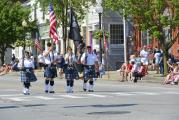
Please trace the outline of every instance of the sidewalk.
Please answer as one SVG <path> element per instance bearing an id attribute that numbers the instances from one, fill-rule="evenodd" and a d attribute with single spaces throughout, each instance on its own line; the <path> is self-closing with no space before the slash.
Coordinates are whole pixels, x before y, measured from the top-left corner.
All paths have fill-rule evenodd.
<path id="1" fill-rule="evenodd" d="M 156 74 L 155 71 L 149 71 L 149 74 L 147 76 L 143 77 L 141 82 L 150 83 L 157 83 L 162 84 L 165 78 L 166 77 L 164 77 L 160 74 Z M 122 80 L 119 72 L 117 71 L 106 71 L 106 74 L 101 78 L 98 79 L 101 80 L 105 80 L 108 81 L 106 80 L 115 81 L 119 81 L 120 82 Z"/>
<path id="2" fill-rule="evenodd" d="M 146 83 L 155 83 L 162 84 L 165 78 L 166 77 L 162 77 L 161 74 L 156 74 L 155 71 L 149 71 L 149 74 L 147 76 L 143 77 L 144 78 L 140 81 L 139 79 L 139 82 Z M 104 74 L 102 78 L 98 78 L 98 80 L 102 82 L 103 81 L 112 81 L 123 83 L 121 82 L 120 81 L 122 80 L 120 75 L 118 71 L 106 71 L 106 72 L 105 76 Z M 7 74 L 2 75 L 5 76 L 12 76 L 17 77 L 18 75 L 18 78 L 20 73 L 18 72 L 11 72 Z M 43 71 L 41 70 L 35 70 L 35 73 L 37 77 L 43 77 Z M 126 81 L 122 82 L 125 83 L 127 83 L 127 81 Z"/>

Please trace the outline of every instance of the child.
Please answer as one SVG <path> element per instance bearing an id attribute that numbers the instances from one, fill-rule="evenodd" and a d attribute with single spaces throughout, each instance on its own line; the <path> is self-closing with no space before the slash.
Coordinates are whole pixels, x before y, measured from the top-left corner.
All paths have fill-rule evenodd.
<path id="1" fill-rule="evenodd" d="M 99 69 L 100 78 L 102 78 L 103 75 L 105 75 L 105 69 L 103 64 L 100 64 Z"/>

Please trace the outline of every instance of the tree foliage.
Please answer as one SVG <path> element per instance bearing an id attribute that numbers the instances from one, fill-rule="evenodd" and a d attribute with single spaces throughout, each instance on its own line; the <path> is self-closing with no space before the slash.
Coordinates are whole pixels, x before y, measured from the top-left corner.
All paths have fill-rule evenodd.
<path id="1" fill-rule="evenodd" d="M 52 3 L 54 7 L 54 10 L 58 19 L 62 21 L 65 21 L 67 16 L 65 16 L 65 19 L 63 15 L 65 13 L 65 9 L 66 9 L 68 13 L 68 9 L 71 7 L 73 7 L 73 9 L 77 16 L 78 20 L 83 20 L 85 16 L 87 11 L 88 11 L 89 6 L 93 3 L 95 3 L 95 0 L 38 0 L 39 3 L 40 1 L 40 5 L 43 11 L 45 11 L 47 14 L 49 10 L 49 4 Z M 67 13 L 66 15 L 68 15 Z"/>
<path id="2" fill-rule="evenodd" d="M 160 45 L 164 52 L 165 56 L 165 62 L 166 60 L 168 55 L 168 51 L 173 44 L 176 40 L 177 36 L 176 37 L 172 37 L 172 30 L 175 30 L 176 26 L 179 26 L 179 0 L 104 0 L 103 6 L 107 9 L 113 10 L 115 11 L 119 11 L 127 18 L 133 19 L 132 20 L 135 25 L 138 25 L 141 30 L 148 30 L 151 36 L 156 37 L 159 42 Z"/>
<path id="3" fill-rule="evenodd" d="M 11 0 L 1 0 L 0 5 L 0 39 L 0 48 L 1 62 L 4 63 L 5 50 L 6 52 L 7 48 L 11 48 L 13 47 L 13 43 L 18 39 L 22 39 L 21 37 L 24 32 L 24 30 L 22 26 L 22 20 L 26 19 L 26 20 L 30 19 L 28 18 L 30 11 L 30 10 L 26 8 L 23 7 L 19 1 L 15 2 Z"/>
<path id="4" fill-rule="evenodd" d="M 68 34 L 67 29 L 68 26 L 69 28 L 69 13 L 70 7 L 72 7 L 74 12 L 76 15 L 76 17 L 79 23 L 83 20 L 85 16 L 88 11 L 88 9 L 91 4 L 95 3 L 95 0 L 39 0 L 36 2 L 40 2 L 40 5 L 42 9 L 43 12 L 44 10 L 47 14 L 49 10 L 49 4 L 52 3 L 54 8 L 54 12 L 55 11 L 58 23 L 58 26 L 62 25 L 63 33 L 63 41 L 64 45 L 63 46 L 64 52 L 66 52 L 66 48 L 67 32 Z"/>

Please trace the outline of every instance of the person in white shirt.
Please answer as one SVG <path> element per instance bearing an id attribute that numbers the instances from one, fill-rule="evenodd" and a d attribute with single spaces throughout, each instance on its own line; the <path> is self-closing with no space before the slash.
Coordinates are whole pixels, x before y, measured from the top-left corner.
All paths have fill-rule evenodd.
<path id="1" fill-rule="evenodd" d="M 140 53 L 141 61 L 144 65 L 148 65 L 148 60 L 149 52 L 147 51 L 147 47 L 145 46 L 144 45 L 143 50 L 142 49 Z"/>
<path id="2" fill-rule="evenodd" d="M 31 82 L 33 82 L 37 80 L 36 75 L 35 77 L 34 71 L 33 71 L 35 67 L 34 64 L 33 60 L 30 58 L 30 56 L 29 52 L 25 52 L 25 54 L 24 63 L 23 62 L 21 59 L 18 65 L 18 66 L 21 71 L 20 75 L 21 83 L 22 81 L 24 86 L 23 93 L 24 95 L 28 95 L 30 94 L 29 87 L 31 86 L 30 83 Z M 23 67 L 23 63 L 24 65 Z"/>
<path id="3" fill-rule="evenodd" d="M 79 77 L 78 72 L 75 66 L 75 64 L 77 61 L 75 55 L 72 51 L 72 48 L 68 46 L 67 49 L 67 53 L 65 55 L 65 62 L 66 66 L 65 71 L 65 76 L 67 88 L 67 92 L 66 90 L 67 93 L 72 93 L 73 91 L 74 79 L 79 79 Z"/>
<path id="4" fill-rule="evenodd" d="M 93 79 L 94 80 L 93 78 L 96 78 L 95 73 L 95 62 L 98 62 L 97 55 L 92 52 L 91 46 L 87 46 L 87 51 L 85 54 L 84 52 L 81 58 L 81 62 L 84 66 L 84 78 L 83 89 L 84 91 L 88 90 L 89 92 L 93 92 L 94 83 Z M 87 83 L 89 79 L 89 88 L 87 87 Z"/>
<path id="5" fill-rule="evenodd" d="M 48 43 L 47 44 L 47 50 L 44 51 L 43 54 L 45 62 L 45 63 L 44 70 L 45 68 L 44 74 L 45 79 L 46 77 L 45 82 L 45 93 L 55 93 L 54 88 L 54 78 L 58 77 L 57 76 L 56 64 L 57 58 L 57 53 L 53 50 L 53 46 L 50 42 Z"/>
<path id="6" fill-rule="evenodd" d="M 45 64 L 45 60 L 43 54 L 42 50 L 38 56 L 38 60 L 39 68 L 42 69 L 43 68 Z"/>

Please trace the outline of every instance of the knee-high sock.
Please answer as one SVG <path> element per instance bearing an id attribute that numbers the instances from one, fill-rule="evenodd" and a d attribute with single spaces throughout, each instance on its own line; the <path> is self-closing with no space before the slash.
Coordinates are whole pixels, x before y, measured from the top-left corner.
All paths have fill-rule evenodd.
<path id="1" fill-rule="evenodd" d="M 70 86 L 67 86 L 66 88 L 66 92 L 69 93 L 70 91 Z"/>
<path id="2" fill-rule="evenodd" d="M 54 91 L 54 81 L 52 81 L 54 80 L 50 81 L 49 91 Z"/>
<path id="3" fill-rule="evenodd" d="M 48 91 L 49 89 L 49 80 L 46 79 L 45 82 L 45 91 Z"/>

